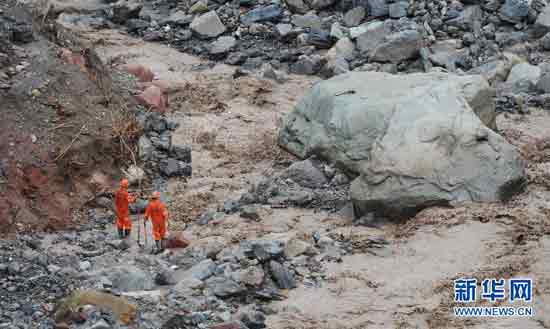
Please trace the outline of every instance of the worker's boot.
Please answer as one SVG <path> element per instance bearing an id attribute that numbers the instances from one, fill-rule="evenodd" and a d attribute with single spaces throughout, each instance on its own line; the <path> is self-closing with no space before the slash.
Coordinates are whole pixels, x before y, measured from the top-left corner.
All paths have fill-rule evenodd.
<path id="1" fill-rule="evenodd" d="M 118 233 L 119 239 L 123 239 L 124 237 L 124 230 L 119 228 L 118 231 Z"/>
<path id="2" fill-rule="evenodd" d="M 161 245 L 161 240 L 155 240 L 155 244 L 156 248 L 155 254 L 158 254 L 162 252 Z"/>
<path id="3" fill-rule="evenodd" d="M 161 243 L 161 252 L 163 252 L 165 250 L 166 246 L 166 240 L 164 239 L 162 239 L 160 245 Z"/>
<path id="4" fill-rule="evenodd" d="M 124 236 L 126 239 L 129 235 L 130 237 L 130 230 L 129 229 L 125 229 L 124 232 Z"/>

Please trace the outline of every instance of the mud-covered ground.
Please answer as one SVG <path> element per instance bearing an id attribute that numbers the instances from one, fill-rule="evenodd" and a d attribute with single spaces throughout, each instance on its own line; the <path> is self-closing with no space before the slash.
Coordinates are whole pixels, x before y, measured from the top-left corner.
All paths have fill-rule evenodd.
<path id="1" fill-rule="evenodd" d="M 337 249 L 336 256 L 323 250 L 303 259 L 298 257 L 289 259 L 298 282 L 296 289 L 281 290 L 282 300 L 230 300 L 212 314 L 213 322 L 225 322 L 225 311 L 233 315 L 245 305 L 261 306 L 267 328 L 550 328 L 550 153 L 550 113 L 534 108 L 526 115 L 500 115 L 498 124 L 500 130 L 509 141 L 520 148 L 528 161 L 529 183 L 527 190 L 507 204 L 462 205 L 452 209 L 427 209 L 405 224 L 388 224 L 375 228 L 353 225 L 351 218 L 317 209 L 257 207 L 259 220 L 245 219 L 237 213 L 220 216 L 205 225 L 197 225 L 199 217 L 209 210 L 217 210 L 227 199 L 236 199 L 264 176 L 271 176 L 287 167 L 295 159 L 277 147 L 275 137 L 280 120 L 294 105 L 316 78 L 292 76 L 282 84 L 250 75 L 235 78 L 236 68 L 220 64 L 213 67 L 201 67 L 201 60 L 181 53 L 164 45 L 147 43 L 114 30 L 80 31 L 78 36 L 97 45 L 97 52 L 104 63 L 133 63 L 150 67 L 157 77 L 174 85 L 185 85 L 170 95 L 170 119 L 180 124 L 173 134 L 173 143 L 192 145 L 193 175 L 190 179 L 169 179 L 167 197 L 171 215 L 170 230 L 184 229 L 193 250 L 237 247 L 242 241 L 259 239 L 288 241 L 296 238 L 311 246 L 316 232 Z M 95 215 L 89 218 L 104 218 L 100 226 L 96 220 L 78 233 L 61 233 L 19 236 L 17 240 L 2 240 L 6 247 L 21 241 L 38 240 L 41 247 L 33 249 L 29 243 L 1 251 L 0 265 L 26 259 L 31 250 L 47 256 L 46 265 L 51 277 L 53 264 L 81 273 L 67 273 L 60 277 L 75 280 L 63 290 L 30 298 L 32 304 L 46 305 L 42 315 L 47 317 L 56 300 L 73 288 L 94 287 L 104 270 L 117 266 L 136 266 L 152 277 L 162 267 L 185 267 L 186 250 L 171 250 L 160 256 L 152 256 L 135 244 L 137 229 L 133 233 L 130 248 L 122 251 L 109 245 L 117 242 L 110 220 L 112 216 L 107 213 L 106 217 Z M 507 278 L 520 276 L 534 278 L 534 317 L 503 319 L 492 318 L 463 320 L 453 317 L 453 280 L 460 277 Z M 160 297 L 124 295 L 138 306 L 139 328 L 159 328 L 173 314 L 187 309 L 184 303 L 176 310 L 169 296 L 171 287 L 154 286 Z M 29 297 L 25 284 L 13 273 L 0 278 L 0 296 L 7 296 L 2 305 L 0 328 L 8 328 L 19 320 L 13 318 L 13 303 L 23 304 Z M 95 254 L 89 250 L 104 250 Z M 312 269 L 311 262 L 320 265 Z"/>

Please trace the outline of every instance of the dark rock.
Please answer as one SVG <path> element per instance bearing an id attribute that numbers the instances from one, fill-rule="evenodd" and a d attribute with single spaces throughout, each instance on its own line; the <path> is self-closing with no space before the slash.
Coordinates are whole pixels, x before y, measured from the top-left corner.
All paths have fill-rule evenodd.
<path id="1" fill-rule="evenodd" d="M 322 68 L 324 64 L 324 60 L 318 55 L 306 56 L 308 55 L 301 55 L 296 62 L 291 65 L 291 72 L 297 74 L 308 75 L 312 75 L 318 73 Z"/>
<path id="2" fill-rule="evenodd" d="M 529 10 L 529 5 L 528 1 L 524 0 L 506 0 L 500 9 L 500 15 L 501 19 L 514 24 L 520 22 L 528 16 Z"/>
<path id="3" fill-rule="evenodd" d="M 243 206 L 241 210 L 240 216 L 244 218 L 250 219 L 256 221 L 260 221 L 261 218 L 259 214 L 258 209 L 257 207 L 248 205 L 249 206 Z"/>
<path id="4" fill-rule="evenodd" d="M 540 40 L 540 43 L 543 49 L 547 51 L 550 51 L 550 33 L 546 33 Z"/>
<path id="5" fill-rule="evenodd" d="M 359 25 L 365 17 L 366 13 L 366 11 L 364 7 L 355 7 L 347 12 L 344 16 L 344 20 L 345 24 L 349 27 L 353 27 Z"/>
<path id="6" fill-rule="evenodd" d="M 334 41 L 330 35 L 330 33 L 326 31 L 317 29 L 311 29 L 307 39 L 309 44 L 310 44 L 320 49 L 327 49 L 331 48 L 334 43 Z"/>
<path id="7" fill-rule="evenodd" d="M 409 5 L 408 1 L 405 1 L 401 0 L 396 2 L 389 5 L 389 16 L 392 18 L 396 18 L 396 19 L 407 16 L 408 8 L 409 10 Z"/>
<path id="8" fill-rule="evenodd" d="M 227 214 L 231 214 L 236 212 L 239 211 L 240 205 L 238 200 L 227 200 L 224 202 L 223 211 Z"/>
<path id="9" fill-rule="evenodd" d="M 230 36 L 221 36 L 223 37 L 219 37 L 216 41 L 211 44 L 210 50 L 210 54 L 213 55 L 220 55 L 228 53 L 231 50 L 236 46 L 237 42 L 235 38 Z"/>
<path id="10" fill-rule="evenodd" d="M 171 158 L 163 159 L 159 164 L 159 169 L 163 175 L 168 177 L 185 176 L 190 177 L 192 174 L 192 169 L 191 164 Z"/>
<path id="11" fill-rule="evenodd" d="M 283 13 L 282 9 L 279 5 L 270 5 L 256 8 L 248 12 L 241 17 L 241 22 L 246 25 L 250 25 L 250 24 L 258 22 L 271 21 L 278 21 L 281 17 Z"/>
<path id="12" fill-rule="evenodd" d="M 291 12 L 302 14 L 305 14 L 309 9 L 308 5 L 302 0 L 284 0 L 284 1 Z"/>
<path id="13" fill-rule="evenodd" d="M 249 57 L 245 54 L 241 52 L 236 52 L 229 54 L 225 62 L 230 65 L 239 65 L 245 63 L 248 58 Z"/>
<path id="14" fill-rule="evenodd" d="M 164 36 L 162 32 L 158 31 L 146 31 L 143 36 L 143 40 L 149 42 L 155 42 L 164 40 Z"/>
<path id="15" fill-rule="evenodd" d="M 246 241 L 240 244 L 242 249 L 243 247 L 243 252 L 249 257 L 257 259 L 261 262 L 264 262 L 282 255 L 284 250 L 284 245 L 279 241 L 267 240 L 263 241 L 259 240 L 257 241 Z"/>
<path id="16" fill-rule="evenodd" d="M 242 293 L 246 291 L 246 287 L 243 286 L 228 278 L 220 276 L 216 276 L 218 277 L 213 277 L 207 280 L 206 284 L 212 291 L 217 297 L 224 298 L 234 296 Z"/>
<path id="17" fill-rule="evenodd" d="M 387 2 L 387 0 L 369 0 L 367 1 L 368 5 L 368 12 L 370 16 L 377 17 L 384 17 L 389 15 L 389 6 Z"/>
<path id="18" fill-rule="evenodd" d="M 239 316 L 240 321 L 248 328 L 251 329 L 260 329 L 267 328 L 265 323 L 266 319 L 266 315 L 261 312 L 257 311 L 254 311 L 250 312 L 244 313 Z"/>
<path id="19" fill-rule="evenodd" d="M 125 24 L 129 19 L 138 18 L 140 12 L 142 8 L 142 5 L 138 3 L 133 1 L 121 0 L 114 5 L 112 9 L 112 13 L 113 15 L 111 19 L 114 23 L 121 24 Z"/>
<path id="20" fill-rule="evenodd" d="M 277 285 L 281 289 L 289 289 L 296 288 L 296 282 L 293 276 L 288 269 L 281 264 L 273 260 L 269 262 L 271 274 Z"/>
<path id="21" fill-rule="evenodd" d="M 323 9 L 331 6 L 335 4 L 337 0 L 313 0 L 311 4 L 312 7 L 316 9 Z"/>
<path id="22" fill-rule="evenodd" d="M 129 19 L 126 23 L 126 25 L 128 32 L 133 33 L 137 33 L 141 32 L 145 30 L 149 27 L 149 22 L 146 21 L 141 19 Z"/>
<path id="23" fill-rule="evenodd" d="M 171 149 L 170 150 L 170 156 L 175 159 L 187 163 L 191 163 L 192 161 L 192 154 L 191 147 L 186 145 L 184 146 L 176 145 L 172 145 Z"/>
<path id="24" fill-rule="evenodd" d="M 327 179 L 323 173 L 320 169 L 316 167 L 310 159 L 294 163 L 281 174 L 281 177 L 288 178 L 292 180 L 301 186 L 311 188 L 319 188 L 328 183 Z"/>

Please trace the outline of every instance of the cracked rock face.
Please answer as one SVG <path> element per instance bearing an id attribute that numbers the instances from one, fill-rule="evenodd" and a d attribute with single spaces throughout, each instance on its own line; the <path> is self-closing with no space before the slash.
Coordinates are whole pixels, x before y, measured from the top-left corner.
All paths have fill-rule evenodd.
<path id="1" fill-rule="evenodd" d="M 287 117 L 279 136 L 279 144 L 302 158 L 316 155 L 333 162 L 358 176 L 351 185 L 351 195 L 357 215 L 375 213 L 393 218 L 408 217 L 426 207 L 464 201 L 483 201 L 488 202 L 506 199 L 522 188 L 524 181 L 524 165 L 517 150 L 491 129 L 496 129 L 493 98 L 494 92 L 483 77 L 477 76 L 456 76 L 443 73 L 415 74 L 400 76 L 374 72 L 353 72 L 324 81 L 316 84 Z"/>

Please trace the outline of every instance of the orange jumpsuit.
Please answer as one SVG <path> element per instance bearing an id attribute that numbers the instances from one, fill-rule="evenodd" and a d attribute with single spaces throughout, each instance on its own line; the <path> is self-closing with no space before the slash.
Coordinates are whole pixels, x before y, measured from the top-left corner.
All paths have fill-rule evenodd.
<path id="1" fill-rule="evenodd" d="M 120 188 L 115 195 L 115 201 L 117 217 L 117 229 L 131 230 L 132 224 L 129 215 L 129 203 L 134 202 L 134 197 L 131 196 L 125 188 Z"/>
<path id="2" fill-rule="evenodd" d="M 152 223 L 153 233 L 154 239 L 158 241 L 164 239 L 166 234 L 167 221 L 168 217 L 168 212 L 164 204 L 158 199 L 153 199 L 148 205 L 146 209 L 145 216 L 145 220 L 151 219 Z"/>

